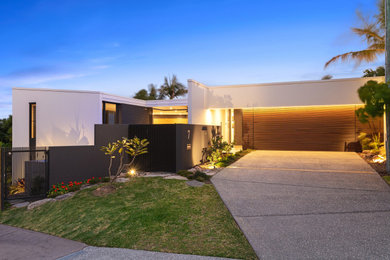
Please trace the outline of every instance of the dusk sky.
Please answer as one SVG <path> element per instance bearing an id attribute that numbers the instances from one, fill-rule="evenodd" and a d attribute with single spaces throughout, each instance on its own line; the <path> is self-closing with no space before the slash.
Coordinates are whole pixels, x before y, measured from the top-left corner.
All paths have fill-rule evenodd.
<path id="1" fill-rule="evenodd" d="M 360 25 L 356 13 L 357 8 L 368 15 L 376 11 L 376 0 L 364 0 L 292 1 L 288 0 L 266 1 L 227 0 L 223 1 L 152 1 L 46 0 L 38 1 L 28 0 L 1 0 L 0 5 L 0 21 L 1 25 L 0 44 L 1 61 L 0 66 L 0 119 L 12 113 L 11 94 L 12 87 L 96 90 L 124 96 L 133 96 L 135 92 L 151 83 L 161 85 L 164 76 L 175 74 L 181 82 L 186 84 L 187 79 L 193 79 L 211 85 L 308 80 L 316 80 L 329 73 L 336 78 L 361 77 L 364 69 L 384 65 L 384 56 L 374 63 L 354 67 L 354 63 L 334 65 L 324 71 L 324 63 L 335 55 L 364 48 L 364 43 L 350 32 L 350 27 Z"/>

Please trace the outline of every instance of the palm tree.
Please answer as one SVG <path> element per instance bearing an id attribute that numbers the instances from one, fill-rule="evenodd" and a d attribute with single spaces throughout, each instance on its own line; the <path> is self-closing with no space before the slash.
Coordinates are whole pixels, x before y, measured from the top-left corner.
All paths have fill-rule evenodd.
<path id="1" fill-rule="evenodd" d="M 159 99 L 164 99 L 162 98 L 168 97 L 169 99 L 173 99 L 184 95 L 188 92 L 186 88 L 186 86 L 179 82 L 178 83 L 177 77 L 173 74 L 172 78 L 168 77 L 164 77 L 164 82 L 161 86 L 159 90 Z"/>
<path id="2" fill-rule="evenodd" d="M 343 61 L 354 60 L 358 66 L 362 61 L 368 62 L 372 62 L 376 60 L 379 55 L 385 53 L 385 30 L 386 26 L 385 19 L 385 0 L 379 0 L 377 5 L 379 10 L 378 14 L 374 16 L 374 22 L 368 22 L 359 12 L 358 15 L 361 20 L 362 20 L 363 24 L 362 28 L 352 28 L 353 32 L 364 39 L 367 44 L 367 48 L 363 50 L 349 52 L 336 56 L 331 59 L 325 64 L 325 68 L 331 64 L 339 60 Z"/>

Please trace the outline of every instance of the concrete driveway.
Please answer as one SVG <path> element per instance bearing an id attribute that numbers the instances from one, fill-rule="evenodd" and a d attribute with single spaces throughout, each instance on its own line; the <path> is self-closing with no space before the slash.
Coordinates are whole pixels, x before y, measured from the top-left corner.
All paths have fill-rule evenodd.
<path id="1" fill-rule="evenodd" d="M 241 159 L 212 178 L 212 182 L 258 255 L 262 259 L 344 259 L 348 258 L 369 259 L 390 259 L 390 188 L 372 168 L 355 153 L 333 152 L 264 151 L 255 151 Z"/>

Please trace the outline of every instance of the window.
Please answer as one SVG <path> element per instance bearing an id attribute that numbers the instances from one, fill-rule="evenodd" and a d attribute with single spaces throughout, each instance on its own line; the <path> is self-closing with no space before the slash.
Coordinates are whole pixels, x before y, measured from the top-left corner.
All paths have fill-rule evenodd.
<path id="1" fill-rule="evenodd" d="M 29 143 L 30 149 L 35 149 L 36 147 L 36 103 L 30 103 L 29 106 Z M 31 153 L 30 154 L 30 160 L 35 160 L 35 153 L 33 152 Z"/>
<path id="2" fill-rule="evenodd" d="M 119 122 L 118 117 L 117 104 L 104 102 L 103 105 L 103 124 L 115 124 Z"/>

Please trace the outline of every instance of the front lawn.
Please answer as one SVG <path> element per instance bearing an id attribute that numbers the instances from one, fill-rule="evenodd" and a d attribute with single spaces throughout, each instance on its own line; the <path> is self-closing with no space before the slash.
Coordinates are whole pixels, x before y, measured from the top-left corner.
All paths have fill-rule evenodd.
<path id="1" fill-rule="evenodd" d="M 93 188 L 80 191 L 72 198 L 66 200 L 49 203 L 30 211 L 23 209 L 13 209 L 0 212 L 0 223 L 21 227 L 83 242 L 89 245 L 97 246 L 116 247 L 176 253 L 250 259 L 256 259 L 256 255 L 223 203 L 212 185 L 208 184 L 198 188 L 187 186 L 184 181 L 176 180 L 167 180 L 159 178 L 136 178 L 127 183 L 117 184 L 117 191 L 104 197 L 97 197 L 92 194 Z"/>

